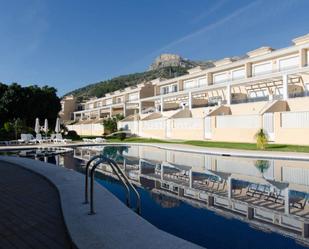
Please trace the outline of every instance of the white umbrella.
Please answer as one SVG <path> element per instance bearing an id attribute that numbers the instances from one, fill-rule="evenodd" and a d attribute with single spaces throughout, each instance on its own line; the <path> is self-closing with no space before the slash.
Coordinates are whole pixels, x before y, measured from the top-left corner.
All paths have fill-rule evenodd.
<path id="1" fill-rule="evenodd" d="M 48 121 L 46 118 L 44 124 L 44 130 L 46 134 L 48 131 Z"/>
<path id="2" fill-rule="evenodd" d="M 56 120 L 55 132 L 57 133 L 60 133 L 60 121 L 58 117 Z"/>
<path id="3" fill-rule="evenodd" d="M 37 135 L 40 131 L 40 129 L 39 118 L 36 118 L 35 123 L 35 132 Z"/>

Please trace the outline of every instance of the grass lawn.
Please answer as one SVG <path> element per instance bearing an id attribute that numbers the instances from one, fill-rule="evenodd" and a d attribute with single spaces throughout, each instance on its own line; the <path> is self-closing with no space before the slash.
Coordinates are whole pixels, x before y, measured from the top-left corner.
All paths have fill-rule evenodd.
<path id="1" fill-rule="evenodd" d="M 256 144 L 252 143 L 247 143 L 225 142 L 202 141 L 194 140 L 185 141 L 171 140 L 162 140 L 158 139 L 146 138 L 133 137 L 131 138 L 127 138 L 122 141 L 116 138 L 111 138 L 107 140 L 110 142 L 120 142 L 128 143 L 132 142 L 141 143 L 153 143 L 184 144 L 204 147 L 219 148 L 237 149 L 244 150 L 259 150 L 256 148 Z M 288 145 L 280 144 L 268 144 L 266 150 L 267 151 L 272 151 L 295 152 L 302 152 L 309 153 L 309 146 Z"/>

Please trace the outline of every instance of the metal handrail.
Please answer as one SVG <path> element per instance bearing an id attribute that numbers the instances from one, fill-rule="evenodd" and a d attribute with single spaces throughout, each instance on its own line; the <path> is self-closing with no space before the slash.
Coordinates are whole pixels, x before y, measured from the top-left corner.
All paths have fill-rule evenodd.
<path id="1" fill-rule="evenodd" d="M 85 182 L 85 197 L 84 204 L 88 204 L 89 203 L 88 198 L 88 184 L 89 172 L 89 168 L 92 162 L 97 159 L 101 158 L 101 156 L 99 155 L 95 155 L 97 156 L 94 156 L 87 162 L 86 167 Z"/>
<path id="2" fill-rule="evenodd" d="M 128 206 L 130 207 L 130 190 L 128 186 L 123 180 L 110 162 L 108 158 L 101 156 L 104 158 L 102 158 L 94 164 L 91 170 L 91 176 L 90 195 L 90 213 L 88 214 L 92 215 L 95 214 L 94 207 L 94 174 L 97 166 L 102 163 L 105 162 L 109 163 L 115 173 L 119 179 L 125 187 L 127 191 L 126 192 L 126 201 Z"/>
<path id="3" fill-rule="evenodd" d="M 125 174 L 121 169 L 119 166 L 114 160 L 108 159 L 119 171 L 120 173 L 127 183 L 131 188 L 134 192 L 137 198 L 136 212 L 139 214 L 140 214 L 141 208 L 141 201 L 140 196 L 138 192 L 134 186 L 129 180 Z"/>
<path id="4" fill-rule="evenodd" d="M 140 196 L 138 192 L 133 185 L 128 179 L 124 173 L 115 161 L 105 156 L 101 155 L 97 155 L 90 159 L 87 164 L 86 167 L 85 189 L 85 199 L 84 203 L 87 204 L 88 202 L 88 184 L 89 172 L 89 168 L 91 164 L 94 160 L 99 159 L 93 166 L 90 171 L 91 175 L 90 197 L 90 213 L 88 214 L 95 214 L 94 207 L 94 174 L 96 169 L 98 165 L 104 162 L 107 162 L 111 167 L 119 179 L 126 189 L 126 200 L 127 206 L 131 207 L 130 206 L 130 186 L 134 192 L 137 197 L 137 206 L 136 211 L 139 215 L 140 214 L 141 208 L 141 203 Z"/>

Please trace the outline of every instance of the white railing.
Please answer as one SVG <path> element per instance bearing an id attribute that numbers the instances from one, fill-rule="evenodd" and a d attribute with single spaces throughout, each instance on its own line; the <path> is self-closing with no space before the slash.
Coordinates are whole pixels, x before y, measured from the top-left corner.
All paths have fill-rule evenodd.
<path id="1" fill-rule="evenodd" d="M 244 128 L 251 129 L 256 128 L 256 129 L 260 127 L 261 125 L 260 119 L 260 115 L 241 115 L 237 116 L 227 115 L 225 116 L 217 116 L 216 119 L 216 127 L 219 128 Z"/>
<path id="2" fill-rule="evenodd" d="M 281 115 L 281 124 L 282 128 L 309 128 L 309 112 L 283 112 Z"/>

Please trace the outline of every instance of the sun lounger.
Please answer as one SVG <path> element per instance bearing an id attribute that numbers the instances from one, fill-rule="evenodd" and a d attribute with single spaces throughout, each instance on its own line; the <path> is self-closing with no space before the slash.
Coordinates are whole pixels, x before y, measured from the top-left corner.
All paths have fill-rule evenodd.
<path id="1" fill-rule="evenodd" d="M 18 140 L 19 143 L 28 143 L 28 138 L 27 134 L 21 134 L 21 138 L 19 139 Z"/>
<path id="2" fill-rule="evenodd" d="M 53 138 L 53 142 L 56 143 L 65 143 L 73 141 L 70 139 L 63 139 L 62 135 L 60 134 L 55 134 L 55 138 Z"/>
<path id="3" fill-rule="evenodd" d="M 106 139 L 98 137 L 94 139 L 84 138 L 83 137 L 83 142 L 88 143 L 101 143 L 106 142 Z"/>
<path id="4" fill-rule="evenodd" d="M 308 196 L 309 198 L 308 194 L 302 195 L 292 195 L 292 193 L 289 199 L 289 203 L 290 201 L 291 206 L 296 207 L 294 208 L 304 209 L 304 208 L 306 205 L 308 201 Z"/>
<path id="5" fill-rule="evenodd" d="M 265 185 L 263 185 L 252 183 L 253 184 L 249 184 L 246 194 L 248 195 L 246 196 L 256 197 L 254 196 L 261 197 L 263 195 L 268 196 L 269 194 L 269 186 Z"/>
<path id="6" fill-rule="evenodd" d="M 97 143 L 101 143 L 106 142 L 106 139 L 98 137 L 94 139 L 94 142 Z"/>

